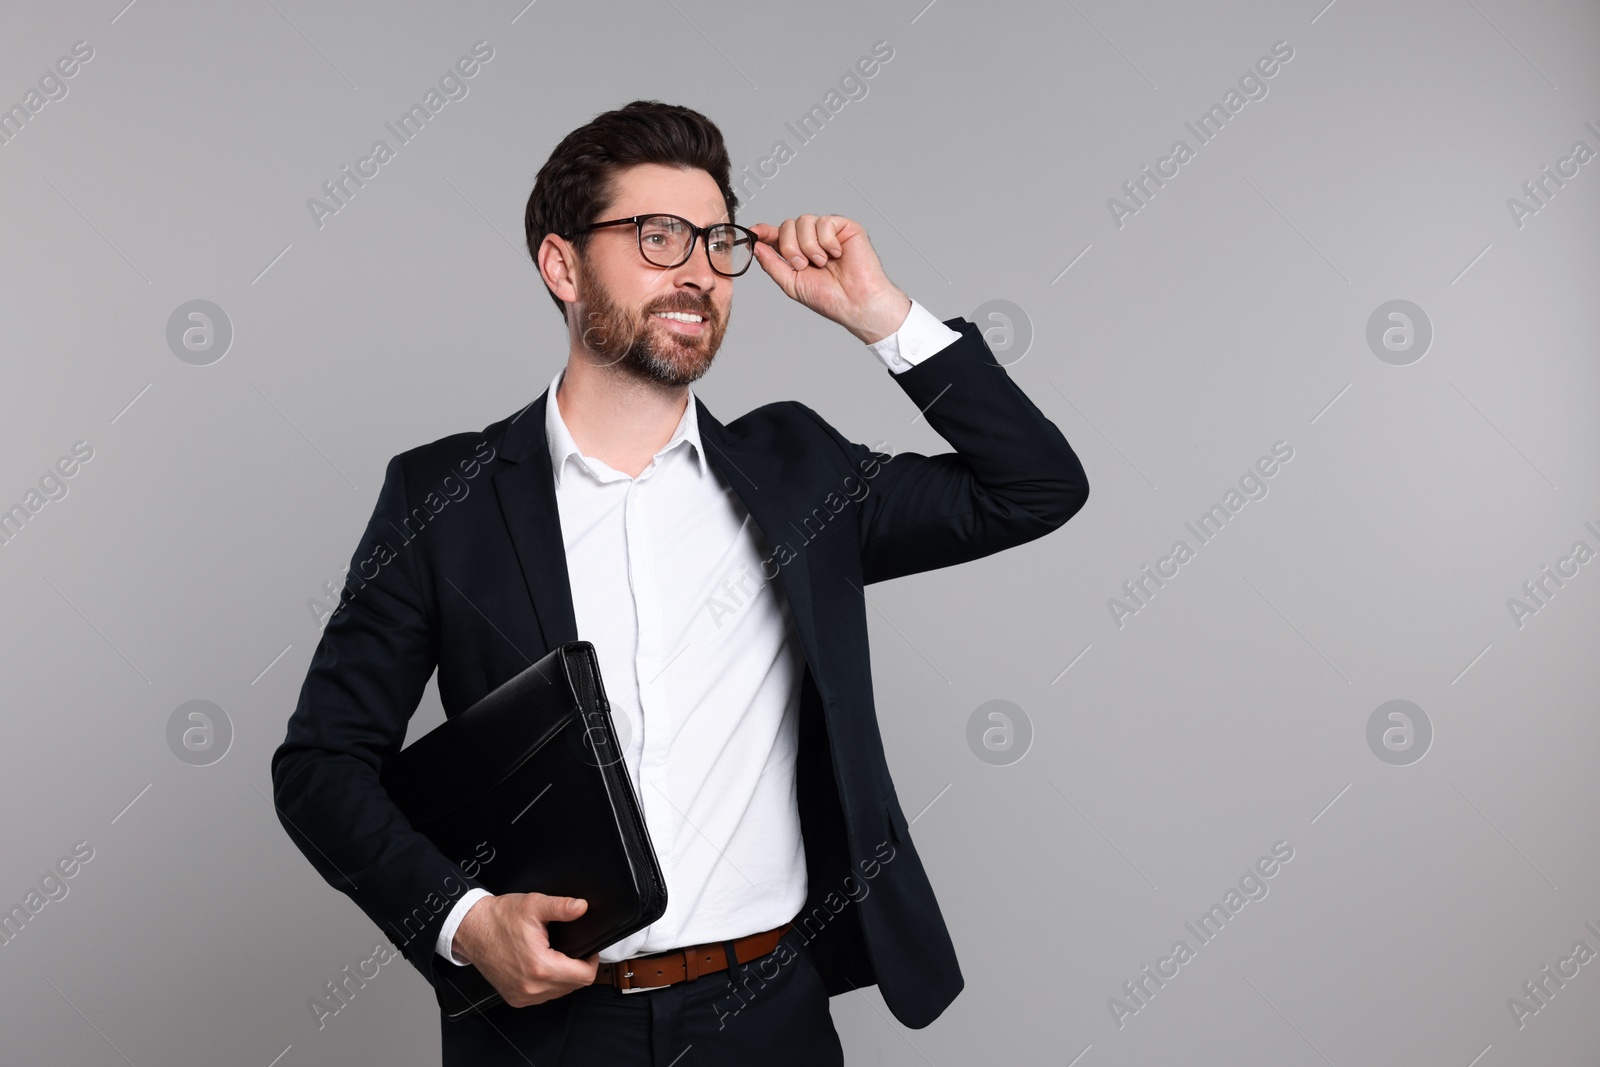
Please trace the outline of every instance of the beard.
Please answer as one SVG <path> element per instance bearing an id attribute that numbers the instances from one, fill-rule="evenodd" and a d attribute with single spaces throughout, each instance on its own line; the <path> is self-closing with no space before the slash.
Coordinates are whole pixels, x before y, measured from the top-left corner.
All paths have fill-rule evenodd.
<path id="1" fill-rule="evenodd" d="M 689 293 L 679 293 L 649 307 L 637 310 L 620 305 L 600 280 L 574 268 L 586 300 L 583 305 L 584 327 L 580 340 L 601 366 L 616 366 L 625 373 L 642 381 L 669 386 L 687 385 L 699 379 L 709 369 L 725 334 L 726 320 L 719 319 L 709 296 L 696 297 Z M 659 311 L 680 311 L 701 315 L 704 327 L 698 337 L 678 333 L 653 314 Z"/>

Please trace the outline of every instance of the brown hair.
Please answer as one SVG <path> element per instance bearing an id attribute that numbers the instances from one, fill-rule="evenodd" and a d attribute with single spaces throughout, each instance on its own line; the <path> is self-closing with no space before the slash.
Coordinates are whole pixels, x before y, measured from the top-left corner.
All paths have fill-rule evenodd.
<path id="1" fill-rule="evenodd" d="M 717 182 L 728 210 L 728 221 L 734 221 L 738 202 L 730 181 L 730 160 L 720 129 L 706 117 L 693 109 L 651 100 L 636 100 L 617 110 L 605 112 L 565 136 L 539 170 L 525 210 L 526 244 L 533 257 L 547 234 L 563 235 L 597 220 L 613 199 L 613 177 L 624 168 L 649 163 L 703 169 Z M 593 232 L 570 238 L 581 254 Z M 566 320 L 566 304 L 547 287 L 548 293 Z"/>

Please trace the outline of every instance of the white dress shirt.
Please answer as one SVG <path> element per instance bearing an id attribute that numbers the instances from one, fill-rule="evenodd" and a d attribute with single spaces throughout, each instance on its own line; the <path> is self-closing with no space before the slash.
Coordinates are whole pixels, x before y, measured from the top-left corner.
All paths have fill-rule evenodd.
<path id="1" fill-rule="evenodd" d="M 733 939 L 780 925 L 798 914 L 809 891 L 796 787 L 797 714 L 805 661 L 779 581 L 761 578 L 772 551 L 732 488 L 709 466 L 702 447 L 692 389 L 679 425 L 636 478 L 581 453 L 562 418 L 556 396 L 564 369 L 550 383 L 545 422 L 577 630 L 595 648 L 625 760 L 668 888 L 668 909 L 655 923 L 600 950 L 600 960 L 609 962 L 696 944 Z M 868 346 L 892 373 L 903 373 L 961 336 L 914 301 L 898 332 Z M 489 892 L 474 887 L 454 904 L 437 940 L 436 952 L 452 962 L 454 933 L 468 910 Z"/>

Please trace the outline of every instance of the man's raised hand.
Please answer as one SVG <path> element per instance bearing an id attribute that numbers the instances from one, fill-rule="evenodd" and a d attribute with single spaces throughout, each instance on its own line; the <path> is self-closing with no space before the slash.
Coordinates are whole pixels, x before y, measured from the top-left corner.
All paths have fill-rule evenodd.
<path id="1" fill-rule="evenodd" d="M 863 227 L 842 215 L 805 215 L 785 220 L 778 228 L 762 222 L 750 225 L 758 240 L 754 252 L 760 265 L 788 297 L 839 324 L 865 343 L 873 343 L 897 331 L 912 306 L 909 298 L 888 279 Z"/>

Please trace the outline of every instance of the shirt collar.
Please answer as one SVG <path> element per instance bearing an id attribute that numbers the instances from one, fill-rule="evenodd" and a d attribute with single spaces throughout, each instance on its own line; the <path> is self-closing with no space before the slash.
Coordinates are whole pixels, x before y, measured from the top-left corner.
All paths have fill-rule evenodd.
<path id="1" fill-rule="evenodd" d="M 560 414 L 556 394 L 565 371 L 564 365 L 552 380 L 547 393 L 545 427 L 555 485 L 559 488 L 568 456 L 576 456 L 579 463 L 587 463 L 585 458 L 576 444 Z M 685 441 L 690 445 L 702 478 L 707 472 L 707 464 L 698 426 L 695 397 L 691 387 L 685 410 L 670 439 L 654 456 L 658 459 Z"/>

